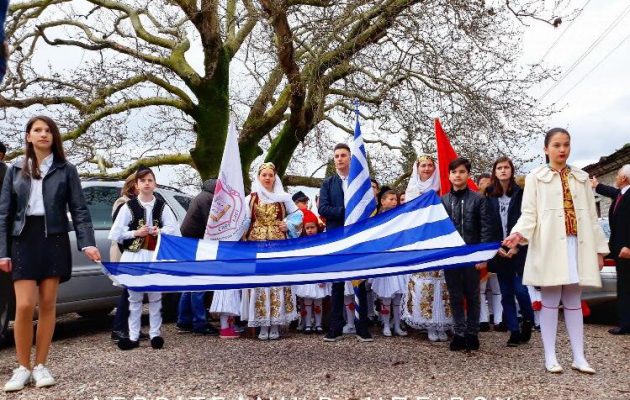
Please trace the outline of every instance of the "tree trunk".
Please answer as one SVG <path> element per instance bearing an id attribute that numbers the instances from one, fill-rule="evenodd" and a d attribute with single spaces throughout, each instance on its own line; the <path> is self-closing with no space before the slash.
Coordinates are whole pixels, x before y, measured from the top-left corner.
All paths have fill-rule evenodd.
<path id="1" fill-rule="evenodd" d="M 198 105 L 194 117 L 196 124 L 197 141 L 195 147 L 190 151 L 195 167 L 204 181 L 210 178 L 217 177 L 219 170 L 226 139 L 230 116 L 229 95 L 229 58 L 227 53 L 223 48 L 220 53 L 216 69 L 212 78 L 204 81 L 193 90 L 198 99 Z"/>

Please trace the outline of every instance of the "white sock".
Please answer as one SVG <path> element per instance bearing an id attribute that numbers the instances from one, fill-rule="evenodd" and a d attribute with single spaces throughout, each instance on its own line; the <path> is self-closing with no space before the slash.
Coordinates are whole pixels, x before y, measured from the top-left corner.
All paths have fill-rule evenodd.
<path id="1" fill-rule="evenodd" d="M 502 322 L 502 317 L 503 309 L 501 301 L 502 300 L 500 288 L 497 276 L 496 274 L 492 274 L 489 279 L 488 283 L 491 290 L 492 304 L 493 313 L 494 317 L 493 324 L 498 324 Z"/>
<path id="2" fill-rule="evenodd" d="M 316 326 L 321 326 L 322 322 L 322 299 L 314 299 L 314 305 L 315 309 L 314 310 L 315 322 Z"/>
<path id="3" fill-rule="evenodd" d="M 277 325 L 271 325 L 271 329 L 270 333 L 276 335 L 274 334 L 278 334 L 279 330 L 279 326 Z"/>
<path id="4" fill-rule="evenodd" d="M 562 292 L 562 286 L 541 287 L 541 293 L 542 309 L 540 313 L 540 319 L 541 333 L 545 355 L 545 362 L 547 366 L 558 364 L 556 353 L 556 340 L 558 320 L 558 309 Z"/>
<path id="5" fill-rule="evenodd" d="M 489 307 L 487 303 L 486 288 L 487 290 L 487 280 L 480 282 L 480 316 L 479 323 L 485 322 L 489 322 Z"/>
<path id="6" fill-rule="evenodd" d="M 585 358 L 584 349 L 583 326 L 583 317 L 581 305 L 581 295 L 582 289 L 576 284 L 562 286 L 562 296 L 563 310 L 566 328 L 569 336 L 573 354 L 573 361 L 579 366 L 587 366 L 588 364 Z"/>
<path id="7" fill-rule="evenodd" d="M 225 314 L 220 314 L 220 327 L 221 329 L 225 329 L 229 328 L 229 315 Z"/>
<path id="8" fill-rule="evenodd" d="M 260 333 L 261 335 L 265 335 L 268 334 L 269 330 L 269 326 L 261 326 L 260 329 Z"/>
<path id="9" fill-rule="evenodd" d="M 390 298 L 383 298 L 379 297 L 381 301 L 381 318 L 384 328 L 390 328 L 391 306 L 392 299 Z"/>
<path id="10" fill-rule="evenodd" d="M 304 307 L 306 312 L 305 321 L 305 326 L 310 328 L 311 326 L 312 328 L 312 319 L 313 303 L 313 299 L 307 298 L 308 299 L 304 299 Z"/>
<path id="11" fill-rule="evenodd" d="M 355 324 L 354 320 L 355 318 L 355 313 L 353 308 L 354 302 L 354 297 L 352 296 L 345 296 L 344 299 L 345 303 L 346 315 L 346 324 L 349 326 L 354 326 Z"/>

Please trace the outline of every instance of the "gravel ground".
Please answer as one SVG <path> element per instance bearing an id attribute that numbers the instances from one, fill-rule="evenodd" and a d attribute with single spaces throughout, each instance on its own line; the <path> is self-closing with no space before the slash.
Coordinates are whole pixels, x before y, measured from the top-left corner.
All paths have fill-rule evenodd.
<path id="1" fill-rule="evenodd" d="M 65 321 L 60 322 L 48 365 L 59 382 L 56 386 L 45 389 L 28 388 L 19 393 L 6 395 L 6 399 L 83 399 L 134 400 L 243 399 L 368 399 L 414 400 L 559 399 L 630 399 L 630 336 L 612 336 L 606 333 L 608 326 L 586 325 L 587 358 L 598 373 L 592 377 L 570 370 L 570 348 L 562 323 L 558 343 L 559 361 L 565 368 L 565 373 L 554 375 L 544 372 L 542 344 L 537 332 L 529 344 L 514 348 L 506 348 L 507 334 L 497 332 L 481 333 L 481 350 L 470 354 L 449 352 L 447 343 L 429 343 L 425 335 L 414 332 L 408 337 L 383 338 L 375 329 L 376 342 L 359 344 L 353 336 L 336 343 L 323 343 L 320 336 L 305 336 L 289 331 L 282 340 L 262 342 L 252 338 L 224 341 L 214 337 L 204 337 L 177 333 L 173 324 L 164 325 L 165 349 L 154 350 L 144 341 L 139 349 L 123 352 L 110 342 L 107 321 L 99 323 L 65 317 Z M 0 350 L 0 375 L 4 381 L 15 366 L 13 346 Z"/>

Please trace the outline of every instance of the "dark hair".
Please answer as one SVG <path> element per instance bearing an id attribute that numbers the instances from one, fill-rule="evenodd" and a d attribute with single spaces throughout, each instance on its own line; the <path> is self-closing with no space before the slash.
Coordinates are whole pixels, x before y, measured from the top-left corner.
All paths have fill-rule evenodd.
<path id="1" fill-rule="evenodd" d="M 483 179 L 492 178 L 492 175 L 488 173 L 481 173 L 483 174 L 479 174 L 476 179 L 476 183 L 479 184 L 479 182 Z"/>
<path id="2" fill-rule="evenodd" d="M 551 129 L 546 132 L 544 140 L 544 147 L 547 148 L 550 142 L 553 137 L 554 136 L 558 134 L 566 134 L 571 140 L 571 137 L 569 133 L 566 129 L 557 127 Z M 545 155 L 546 164 L 550 162 L 548 155 Z"/>
<path id="3" fill-rule="evenodd" d="M 347 144 L 343 143 L 340 143 L 336 144 L 333 151 L 339 150 L 340 149 L 344 149 L 351 153 L 350 147 Z"/>
<path id="4" fill-rule="evenodd" d="M 141 168 L 140 166 L 135 174 L 135 178 L 136 182 L 141 179 L 142 179 L 148 175 L 151 174 L 155 182 L 156 181 L 157 183 L 156 177 L 152 170 L 151 169 L 147 167 L 141 166 Z"/>
<path id="5" fill-rule="evenodd" d="M 396 196 L 397 201 L 399 201 L 399 196 L 398 192 L 394 189 L 387 188 L 387 190 L 384 190 L 379 196 L 379 209 L 382 199 L 389 195 L 393 195 Z"/>
<path id="6" fill-rule="evenodd" d="M 51 150 L 55 161 L 62 162 L 66 160 L 61 137 L 58 126 L 50 117 L 42 115 L 34 116 L 27 122 L 25 130 L 25 148 L 24 152 L 25 156 L 24 162 L 22 168 L 22 172 L 24 176 L 31 176 L 35 179 L 42 179 L 33 144 L 27 141 L 27 137 L 31 130 L 35 122 L 40 121 L 44 122 L 48 127 L 52 135 L 52 142 Z"/>
<path id="7" fill-rule="evenodd" d="M 468 159 L 464 158 L 457 158 L 449 163 L 449 172 L 454 170 L 463 165 L 470 174 L 471 167 L 471 163 Z"/>
<path id="8" fill-rule="evenodd" d="M 5 145 L 1 142 L 0 143 L 0 154 L 6 154 L 7 149 Z"/>
<path id="9" fill-rule="evenodd" d="M 381 187 L 380 186 L 377 180 L 373 178 L 370 178 L 371 183 L 377 184 L 376 185 L 377 189 Z"/>
<path id="10" fill-rule="evenodd" d="M 507 190 L 504 194 L 506 195 L 511 197 L 513 193 L 513 188 L 516 184 L 515 179 L 515 169 L 514 165 L 512 161 L 509 157 L 504 156 L 498 158 L 494 163 L 492 168 L 491 185 L 487 190 L 491 192 L 487 194 L 492 197 L 500 197 L 504 195 L 503 189 L 501 184 L 496 176 L 496 170 L 497 166 L 501 163 L 508 162 L 510 166 L 511 170 L 510 182 Z"/>

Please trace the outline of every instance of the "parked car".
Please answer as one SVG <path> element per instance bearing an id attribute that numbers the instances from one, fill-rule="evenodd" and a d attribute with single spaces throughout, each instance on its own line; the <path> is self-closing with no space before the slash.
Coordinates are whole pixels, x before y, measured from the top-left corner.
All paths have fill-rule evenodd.
<path id="1" fill-rule="evenodd" d="M 120 288 L 112 285 L 112 281 L 104 275 L 101 266 L 92 262 L 76 249 L 76 239 L 74 232 L 70 232 L 73 265 L 72 272 L 72 279 L 60 285 L 57 300 L 57 314 L 63 314 L 75 312 L 84 317 L 93 317 L 106 316 L 114 309 L 121 292 Z M 120 181 L 92 180 L 83 180 L 82 185 L 85 199 L 93 221 L 97 246 L 100 251 L 103 261 L 109 261 L 109 252 L 111 241 L 107 238 L 112 224 L 111 212 L 115 200 L 120 197 L 120 192 L 124 182 Z M 15 302 L 12 283 L 9 274 L 0 273 L 0 346 L 5 339 L 9 323 L 14 318 Z M 174 188 L 159 185 L 156 193 L 162 197 L 173 211 L 177 219 L 181 223 L 192 200 L 190 196 Z M 163 311 L 167 319 L 171 319 L 176 312 L 177 302 L 177 294 L 165 295 L 163 303 Z"/>
<path id="2" fill-rule="evenodd" d="M 595 305 L 615 301 L 617 297 L 616 284 L 617 286 L 617 276 L 614 258 L 605 258 L 605 263 L 604 267 L 600 273 L 602 280 L 602 288 L 585 288 L 582 297 L 589 305 Z M 607 239 L 610 237 L 610 228 L 608 218 L 600 218 L 599 223 L 602 228 Z"/>

